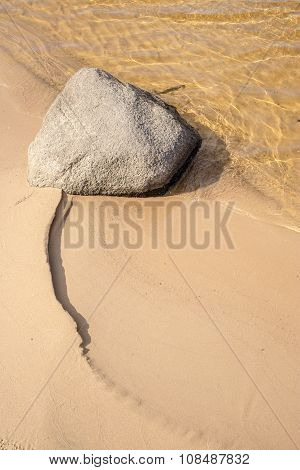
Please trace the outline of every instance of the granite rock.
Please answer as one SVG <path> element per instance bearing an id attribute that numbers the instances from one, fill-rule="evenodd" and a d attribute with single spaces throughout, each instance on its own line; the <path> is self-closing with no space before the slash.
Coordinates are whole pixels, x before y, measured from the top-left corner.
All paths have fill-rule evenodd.
<path id="1" fill-rule="evenodd" d="M 28 180 L 31 185 L 42 187 L 48 186 L 60 188 L 70 194 L 93 195 L 99 194 L 126 195 L 148 193 L 167 186 L 177 175 L 201 144 L 201 139 L 198 133 L 180 117 L 175 108 L 168 105 L 157 96 L 128 83 L 123 83 L 105 71 L 94 68 L 83 68 L 73 75 L 50 107 L 44 119 L 42 127 L 29 147 L 28 158 Z"/>

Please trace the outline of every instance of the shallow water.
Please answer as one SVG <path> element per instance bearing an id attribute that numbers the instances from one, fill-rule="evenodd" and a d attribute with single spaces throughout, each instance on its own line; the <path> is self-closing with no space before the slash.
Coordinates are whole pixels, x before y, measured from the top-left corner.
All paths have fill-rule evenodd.
<path id="1" fill-rule="evenodd" d="M 216 158 L 227 148 L 229 160 L 226 171 L 232 175 L 237 188 L 247 188 L 267 201 L 272 201 L 273 216 L 285 219 L 288 226 L 298 226 L 300 218 L 299 195 L 300 169 L 298 143 L 300 123 L 298 48 L 297 35 L 299 7 L 296 1 L 285 0 L 273 1 L 237 0 L 233 2 L 204 0 L 178 1 L 130 1 L 126 2 L 85 0 L 44 0 L 40 2 L 33 0 L 3 0 L 0 5 L 0 31 L 1 45 L 13 58 L 51 86 L 59 89 L 73 72 L 83 66 L 99 66 L 123 79 L 155 92 L 175 88 L 162 96 L 199 127 L 203 126 L 219 138 L 222 145 L 213 147 Z M 255 214 L 255 208 L 249 199 L 249 211 Z"/>

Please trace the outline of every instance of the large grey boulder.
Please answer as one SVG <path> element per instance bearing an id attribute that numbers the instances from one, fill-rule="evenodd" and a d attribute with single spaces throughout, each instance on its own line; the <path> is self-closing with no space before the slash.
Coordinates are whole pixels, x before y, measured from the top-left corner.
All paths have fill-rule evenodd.
<path id="1" fill-rule="evenodd" d="M 49 186 L 63 189 L 66 193 L 87 195 L 104 194 L 118 195 L 147 193 L 168 185 L 195 151 L 201 144 L 201 139 L 197 132 L 180 117 L 176 110 L 154 95 L 130 84 L 121 82 L 110 74 L 96 68 L 82 68 L 67 83 L 63 91 L 58 95 L 45 116 L 42 127 L 29 148 L 28 180 L 31 185 L 40 187 Z"/>

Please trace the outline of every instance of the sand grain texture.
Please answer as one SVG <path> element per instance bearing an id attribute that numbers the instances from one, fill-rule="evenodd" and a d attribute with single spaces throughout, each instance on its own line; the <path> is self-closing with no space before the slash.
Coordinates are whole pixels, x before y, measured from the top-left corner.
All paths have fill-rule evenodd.
<path id="1" fill-rule="evenodd" d="M 300 381 L 298 361 L 299 355 L 299 235 L 295 232 L 258 221 L 243 214 L 233 213 L 230 223 L 235 249 L 172 251 L 161 248 L 155 252 L 146 247 L 136 253 L 123 248 L 113 251 L 96 248 L 66 249 L 63 243 L 64 230 L 53 234 L 54 255 L 48 263 L 49 231 L 62 196 L 59 189 L 31 189 L 26 182 L 26 149 L 41 124 L 37 111 L 30 117 L 18 93 L 18 83 L 6 82 L 4 73 L 1 79 L 8 85 L 1 88 L 1 202 L 1 338 L 0 431 L 1 443 L 12 443 L 23 448 L 89 449 L 164 449 L 181 448 L 185 449 L 292 448 L 299 446 L 299 403 Z M 66 311 L 71 305 L 87 324 L 89 339 L 86 343 L 88 362 L 81 347 L 82 339 L 76 332 L 79 320 Z M 74 199 L 67 218 L 73 218 L 77 200 L 86 208 L 92 200 L 96 206 L 106 198 Z M 52 280 L 59 273 L 65 278 L 61 293 L 55 292 Z M 172 198 L 197 198 L 196 194 L 161 198 L 162 205 Z M 7 58 L 2 64 L 14 71 L 13 76 L 20 72 Z M 62 308 L 62 295 L 70 301 Z M 126 199 L 116 199 L 120 208 Z M 22 71 L 25 82 L 32 80 Z M 149 235 L 145 214 L 145 233 Z M 165 237 L 161 229 L 159 239 Z"/>

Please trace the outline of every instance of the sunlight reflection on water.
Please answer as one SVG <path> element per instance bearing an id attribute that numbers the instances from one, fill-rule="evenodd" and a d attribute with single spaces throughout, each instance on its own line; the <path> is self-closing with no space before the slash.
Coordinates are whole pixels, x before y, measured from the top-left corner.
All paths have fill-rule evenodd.
<path id="1" fill-rule="evenodd" d="M 210 0 L 183 2 L 137 0 L 129 2 L 85 0 L 65 0 L 62 6 L 55 0 L 31 1 L 5 0 L 0 10 L 0 34 L 2 47 L 39 77 L 51 85 L 60 88 L 74 71 L 83 66 L 99 66 L 123 79 L 154 92 L 184 85 L 163 97 L 194 123 L 212 130 L 225 141 L 231 157 L 229 170 L 255 191 L 275 200 L 281 213 L 295 220 L 300 220 L 299 197 L 299 170 L 298 143 L 300 108 L 298 97 L 299 71 L 297 64 L 298 54 L 296 1 L 249 1 L 238 0 L 232 4 L 224 0 L 214 1 Z"/>

